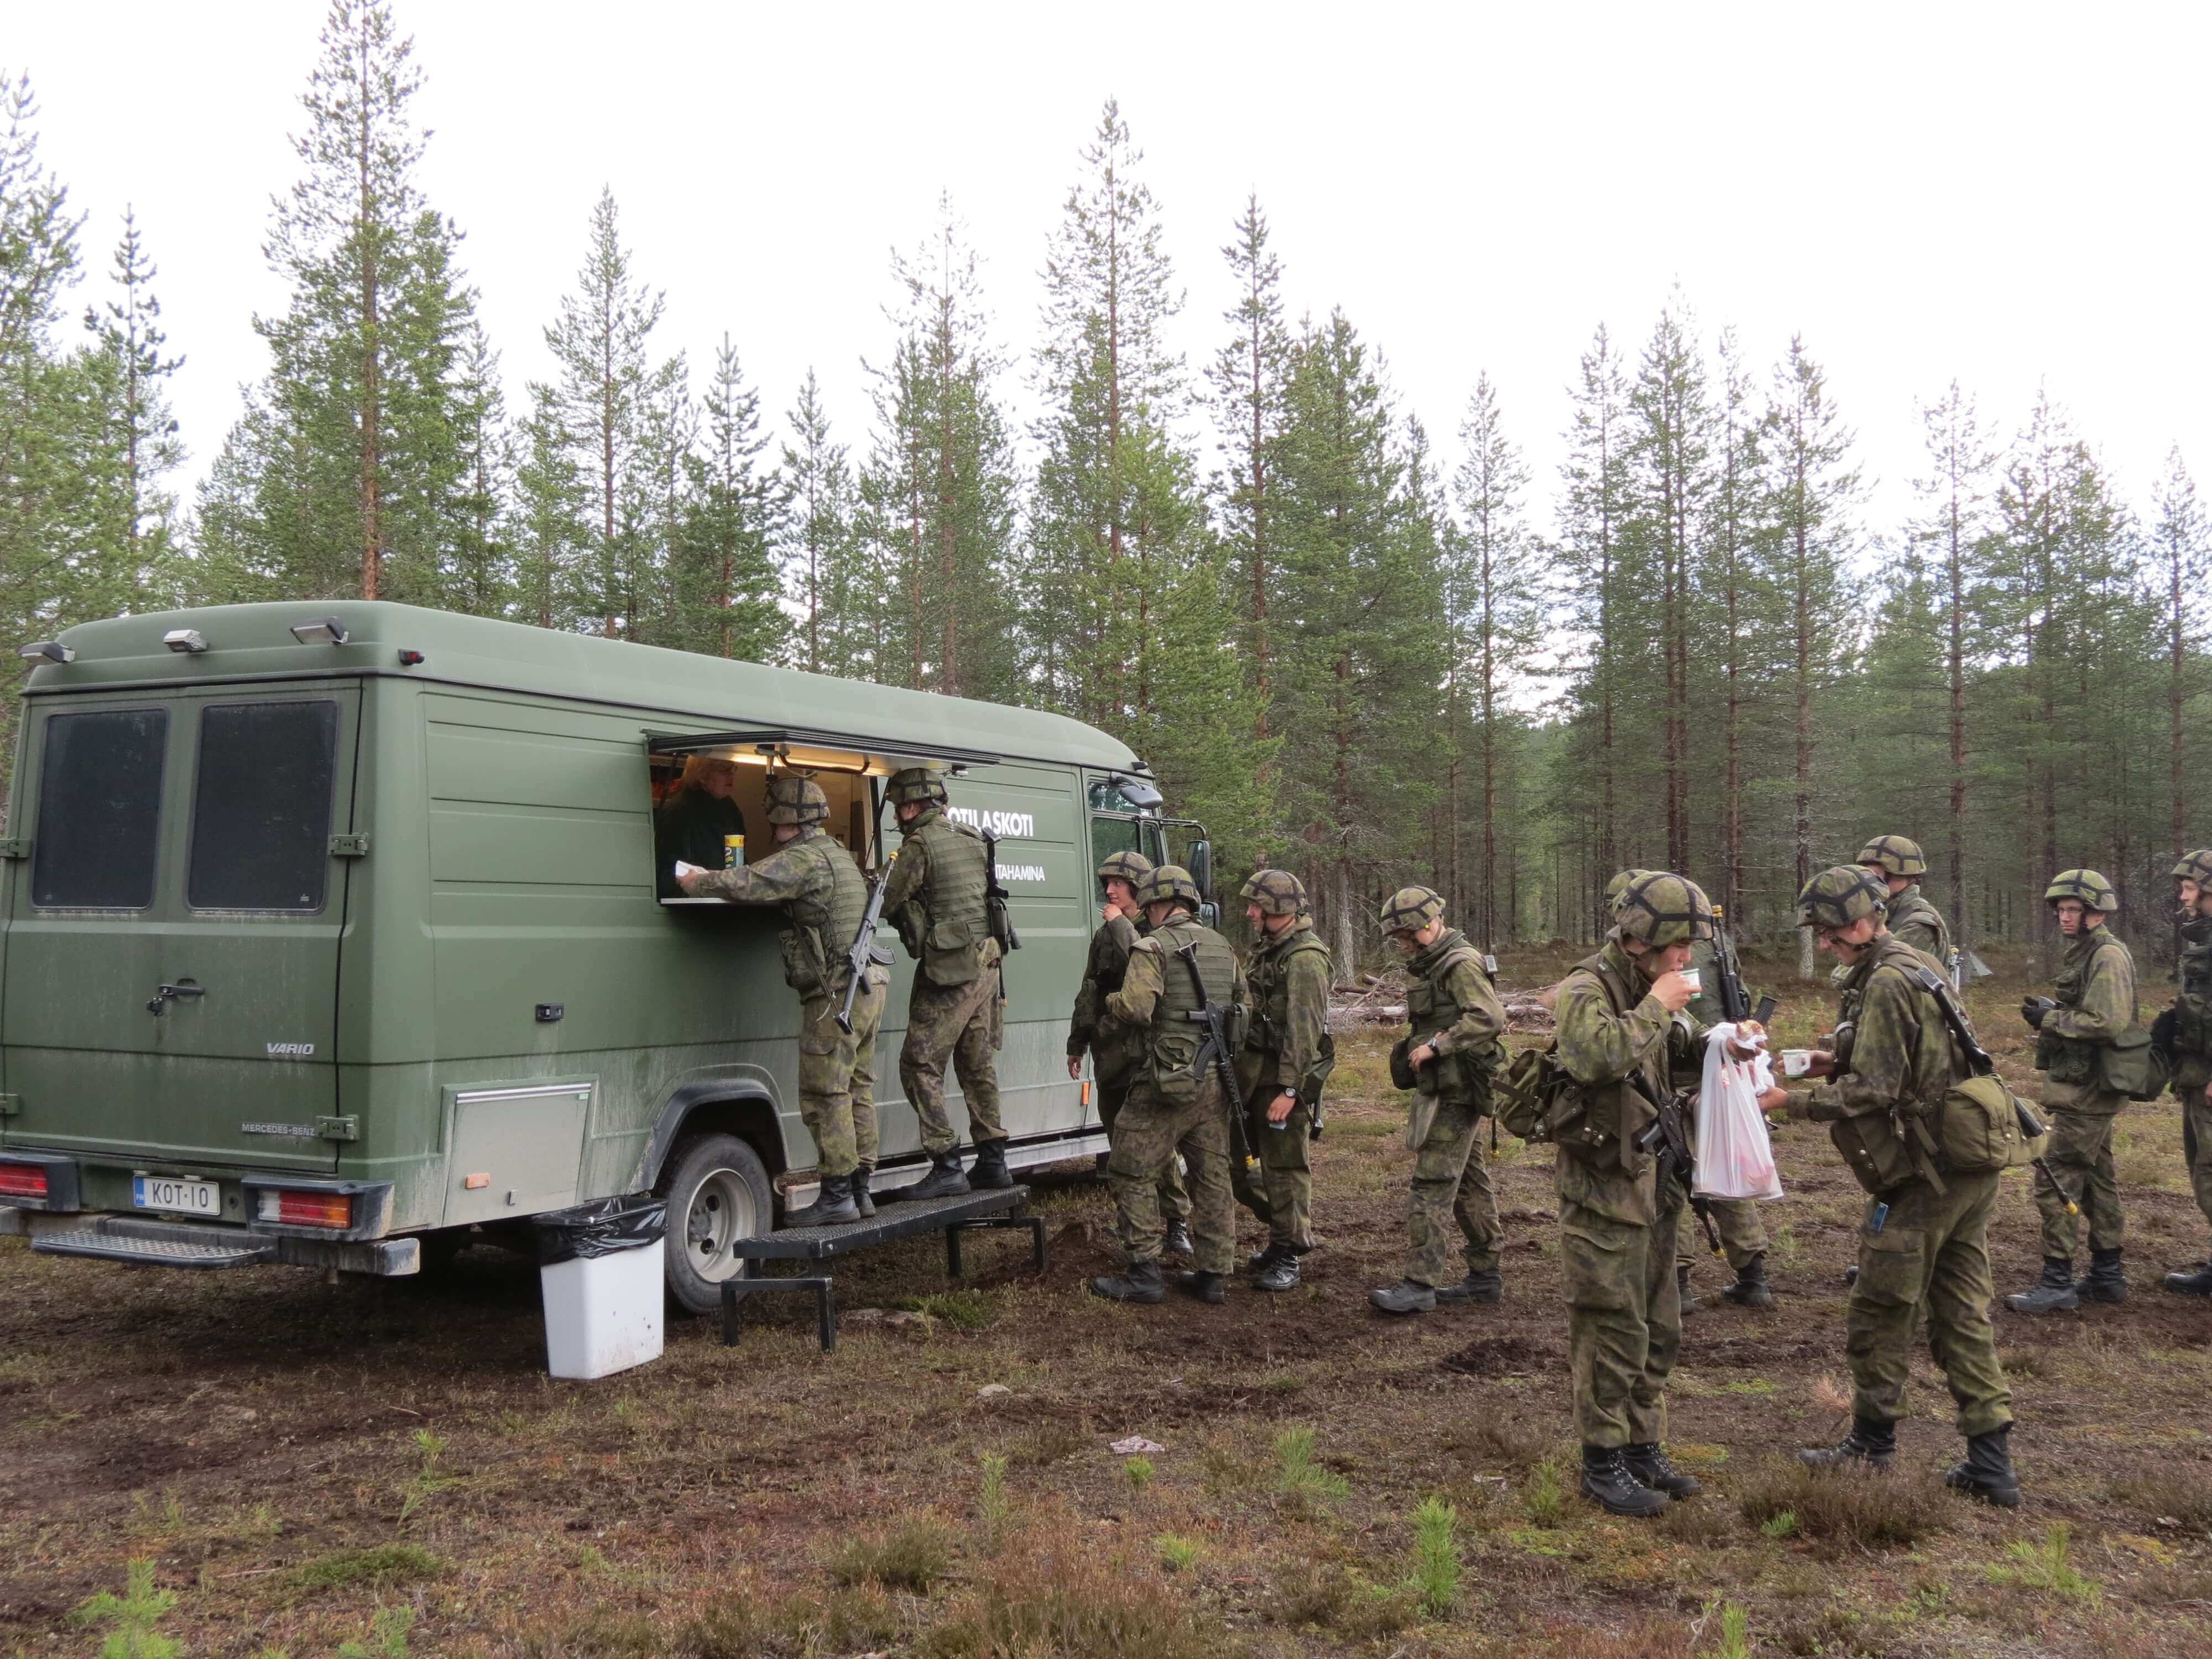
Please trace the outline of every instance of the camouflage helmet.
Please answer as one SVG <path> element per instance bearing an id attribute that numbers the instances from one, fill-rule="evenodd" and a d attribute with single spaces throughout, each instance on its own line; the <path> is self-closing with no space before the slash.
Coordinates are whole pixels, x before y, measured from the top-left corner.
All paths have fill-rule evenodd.
<path id="1" fill-rule="evenodd" d="M 2120 906 L 2116 890 L 2104 875 L 2092 869 L 2076 868 L 2061 872 L 2055 877 L 2044 895 L 2046 902 L 2054 903 L 2069 898 L 2081 901 L 2087 908 L 2105 913 L 2116 912 Z"/>
<path id="2" fill-rule="evenodd" d="M 1885 884 L 1868 872 L 1865 860 L 1859 865 L 1834 866 L 1812 878 L 1797 898 L 1797 921 L 1802 927 L 1844 930 L 1869 916 L 1886 917 L 1890 896 Z"/>
<path id="3" fill-rule="evenodd" d="M 2176 881 L 2189 880 L 2197 883 L 2201 888 L 2212 889 L 2212 848 L 2189 850 L 2173 869 L 2171 875 Z"/>
<path id="4" fill-rule="evenodd" d="M 1855 862 L 1860 866 L 1878 867 L 1888 875 L 1914 878 L 1927 874 L 1929 867 L 1919 843 L 1904 836 L 1885 835 L 1874 837 L 1862 848 Z"/>
<path id="5" fill-rule="evenodd" d="M 812 779 L 785 772 L 769 777 L 767 786 L 767 820 L 772 824 L 813 824 L 826 821 L 830 810 L 825 793 Z"/>
<path id="6" fill-rule="evenodd" d="M 1711 901 L 1698 884 L 1683 876 L 1668 872 L 1646 872 L 1626 884 L 1614 909 L 1617 927 L 1624 936 L 1638 939 L 1657 948 L 1712 937 L 1715 930 Z"/>
<path id="7" fill-rule="evenodd" d="M 1258 907 L 1264 915 L 1273 916 L 1304 915 L 1310 908 L 1310 901 L 1303 882 L 1290 872 L 1269 868 L 1255 872 L 1240 890 L 1240 899 Z"/>
<path id="8" fill-rule="evenodd" d="M 1173 865 L 1164 865 L 1147 872 L 1136 888 L 1137 898 L 1141 904 L 1149 905 L 1156 902 L 1172 901 L 1182 903 L 1195 915 L 1202 902 L 1200 891 L 1189 872 L 1183 867 Z"/>
<path id="9" fill-rule="evenodd" d="M 904 769 L 892 775 L 887 784 L 887 794 L 895 805 L 920 801 L 930 801 L 943 805 L 948 799 L 942 778 L 927 768 L 917 766 Z"/>
<path id="10" fill-rule="evenodd" d="M 1609 882 L 1605 890 L 1604 906 L 1608 915 L 1617 907 L 1622 896 L 1631 884 L 1638 878 L 1656 872 L 1639 868 L 1629 868 L 1618 872 Z"/>
<path id="11" fill-rule="evenodd" d="M 1109 854 L 1099 865 L 1096 876 L 1103 883 L 1109 879 L 1117 879 L 1126 882 L 1133 892 L 1139 890 L 1144 879 L 1152 872 L 1154 866 L 1150 860 L 1135 851 L 1123 850 Z"/>
<path id="12" fill-rule="evenodd" d="M 1423 886 L 1407 886 L 1392 894 L 1381 912 L 1380 923 L 1384 933 L 1417 932 L 1443 917 L 1444 907 L 1442 897 L 1432 890 Z"/>

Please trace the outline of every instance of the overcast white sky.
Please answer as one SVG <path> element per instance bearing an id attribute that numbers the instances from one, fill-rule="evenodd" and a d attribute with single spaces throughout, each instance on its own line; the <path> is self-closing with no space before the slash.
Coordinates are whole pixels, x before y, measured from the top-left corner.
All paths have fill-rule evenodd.
<path id="1" fill-rule="evenodd" d="M 1104 96 L 1116 94 L 1140 144 L 1188 299 L 1182 336 L 1194 368 L 1211 353 L 1228 298 L 1218 252 L 1249 189 L 1272 216 L 1293 313 L 1340 305 L 1389 358 L 1395 386 L 1447 453 L 1477 372 L 1488 368 L 1533 465 L 1545 525 L 1575 359 L 1601 319 L 1633 346 L 1679 280 L 1708 331 L 1732 321 L 1754 357 L 1771 362 L 1801 330 L 1860 435 L 1875 527 L 1906 507 L 1920 441 L 1913 405 L 1957 376 L 2008 435 L 2044 381 L 2142 502 L 2175 441 L 2200 472 L 2212 471 L 2212 326 L 2206 311 L 2209 9 L 2203 6 L 1414 6 L 586 4 L 398 0 L 423 69 L 428 198 L 455 220 L 512 387 L 547 370 L 541 332 L 581 259 L 588 207 L 611 184 L 639 272 L 669 295 L 662 340 L 702 368 L 726 329 L 778 416 L 811 362 L 847 441 L 863 447 L 863 354 L 882 354 L 888 249 L 914 245 L 949 189 L 980 247 L 1000 341 L 1024 355 L 1034 337 L 1042 255 Z M 29 70 L 42 103 L 43 154 L 85 211 L 89 298 L 129 201 L 156 257 L 172 343 L 189 355 L 174 395 L 198 477 L 264 363 L 249 319 L 285 299 L 259 257 L 270 200 L 296 173 L 288 144 L 324 9 L 313 0 L 61 6 L 17 0 L 0 35 L 0 69 Z"/>

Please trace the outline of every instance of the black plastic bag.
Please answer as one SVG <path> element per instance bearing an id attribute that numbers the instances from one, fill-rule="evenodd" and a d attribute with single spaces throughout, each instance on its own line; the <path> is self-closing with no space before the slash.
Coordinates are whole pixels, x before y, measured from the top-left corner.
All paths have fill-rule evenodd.
<path id="1" fill-rule="evenodd" d="M 540 1267 L 550 1267 L 580 1259 L 592 1259 L 647 1246 L 665 1237 L 666 1231 L 666 1200 L 649 1194 L 605 1198 L 565 1210 L 539 1214 L 534 1218 Z"/>

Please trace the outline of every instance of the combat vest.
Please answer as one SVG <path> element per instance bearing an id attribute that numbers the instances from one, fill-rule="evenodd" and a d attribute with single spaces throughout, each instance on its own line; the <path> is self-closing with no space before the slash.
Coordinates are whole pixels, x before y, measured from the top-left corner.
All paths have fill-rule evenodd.
<path id="1" fill-rule="evenodd" d="M 927 861 L 927 878 L 904 907 L 897 925 L 902 939 L 921 960 L 922 974 L 932 983 L 948 987 L 974 981 L 984 966 L 981 948 L 989 938 L 986 899 L 988 856 L 980 831 L 945 818 L 939 808 L 921 815 L 906 831 L 905 846 L 921 848 Z"/>
<path id="2" fill-rule="evenodd" d="M 1274 1061 L 1285 1047 L 1289 1025 L 1289 988 L 1294 957 L 1304 953 L 1317 953 L 1325 981 L 1334 975 L 1328 949 L 1310 926 L 1294 927 L 1279 945 L 1271 944 L 1257 951 L 1246 966 L 1247 989 L 1250 1005 L 1249 1021 L 1243 1046 Z M 1323 1028 L 1311 1068 L 1305 1077 L 1291 1080 L 1267 1075 L 1275 1069 L 1272 1064 L 1262 1066 L 1261 1080 L 1294 1089 L 1310 1109 L 1315 1105 L 1334 1065 L 1334 1037 Z"/>
<path id="3" fill-rule="evenodd" d="M 1150 1080 L 1164 1101 L 1184 1104 L 1197 1097 L 1200 1079 L 1213 1062 L 1200 1052 L 1206 1041 L 1204 1027 L 1188 1017 L 1200 1009 L 1200 1000 L 1187 965 L 1178 954 L 1186 944 L 1197 946 L 1199 974 L 1208 1000 L 1222 1014 L 1224 1028 L 1233 1038 L 1240 1014 L 1232 1011 L 1237 970 L 1237 955 L 1224 938 L 1182 910 L 1139 943 L 1137 950 L 1158 951 L 1162 958 L 1163 982 L 1150 1027 L 1143 1033 Z"/>
<path id="4" fill-rule="evenodd" d="M 1891 933 L 1904 936 L 1909 930 L 1914 937 L 1905 938 L 1903 942 L 1934 957 L 1946 974 L 1949 971 L 1950 933 L 1942 914 L 1924 897 L 1917 882 L 1888 901 L 1887 926 Z"/>
<path id="5" fill-rule="evenodd" d="M 1558 1066 L 1558 1086 L 1548 1093 L 1543 1137 L 1556 1142 L 1563 1152 L 1603 1174 L 1617 1174 L 1630 1180 L 1640 1179 L 1653 1168 L 1654 1158 L 1634 1144 L 1658 1118 L 1654 1101 L 1666 1099 L 1670 1091 L 1670 1031 L 1638 1065 L 1642 1091 L 1626 1079 L 1587 1085 L 1576 1081 L 1562 1065 Z M 1579 974 L 1595 980 L 1602 988 L 1612 1013 L 1624 1018 L 1639 1006 L 1649 990 L 1632 985 L 1633 968 L 1625 972 L 1602 951 L 1577 964 L 1561 989 Z"/>
<path id="6" fill-rule="evenodd" d="M 1106 999 L 1122 989 L 1127 976 L 1127 952 L 1116 946 L 1112 932 L 1103 925 L 1093 936 L 1089 956 L 1090 1003 L 1094 1017 L 1088 1043 L 1100 1081 L 1110 1086 L 1121 1079 L 1146 1056 L 1143 1033 L 1126 1026 L 1106 1011 Z M 1150 924 L 1141 913 L 1130 920 L 1139 939 L 1150 934 Z"/>
<path id="7" fill-rule="evenodd" d="M 806 866 L 809 878 L 805 892 L 783 905 L 791 925 L 780 934 L 786 982 L 803 995 L 841 994 L 849 973 L 845 957 L 858 934 L 867 902 L 867 884 L 851 856 L 820 828 L 810 826 L 772 856 Z"/>
<path id="8" fill-rule="evenodd" d="M 2196 918 L 2181 928 L 2182 949 L 2177 969 L 2179 990 L 2174 1006 L 2175 1081 L 2178 1091 L 2201 1089 L 2212 1080 L 2212 919 Z"/>
<path id="9" fill-rule="evenodd" d="M 2112 1043 L 2094 1042 L 2062 1036 L 2045 1029 L 2039 1033 L 2034 1064 L 2055 1083 L 2140 1098 L 2151 1097 L 2138 1091 L 2148 1082 L 2151 1052 L 2148 1031 L 2131 1023 Z M 2054 999 L 2061 1008 L 2079 1008 L 2098 961 L 2108 949 L 2129 955 L 2127 945 L 2101 926 L 2085 941 L 2078 938 L 2069 950 L 2054 981 Z"/>
<path id="10" fill-rule="evenodd" d="M 1470 965 L 1478 977 L 1488 982 L 1480 956 L 1459 930 L 1452 929 L 1408 962 L 1413 977 L 1407 997 L 1412 1039 L 1420 1043 L 1455 1025 L 1468 1011 L 1459 1004 L 1447 985 L 1451 969 L 1462 963 Z M 1416 1091 L 1455 1103 L 1466 1103 L 1486 1113 L 1491 1104 L 1492 1076 L 1504 1059 L 1503 1045 L 1494 1039 L 1485 1051 L 1442 1054 L 1416 1073 Z"/>

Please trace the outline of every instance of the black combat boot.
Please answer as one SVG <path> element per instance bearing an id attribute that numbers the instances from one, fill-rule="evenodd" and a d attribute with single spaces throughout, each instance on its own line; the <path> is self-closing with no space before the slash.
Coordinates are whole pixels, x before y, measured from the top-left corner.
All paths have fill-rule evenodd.
<path id="1" fill-rule="evenodd" d="M 2021 1501 L 2019 1481 L 2008 1455 L 2008 1440 L 2010 1425 L 1968 1437 L 1966 1457 L 1947 1472 L 1946 1486 L 1995 1507 L 2018 1508 Z"/>
<path id="2" fill-rule="evenodd" d="M 1471 1273 L 1455 1285 L 1437 1287 L 1434 1292 L 1438 1305 L 1457 1305 L 1469 1304 L 1495 1304 L 1502 1301 L 1503 1287 L 1501 1269 L 1494 1267 Z"/>
<path id="3" fill-rule="evenodd" d="M 1284 1247 L 1271 1241 L 1268 1244 L 1249 1256 L 1246 1264 L 1247 1272 L 1257 1273 L 1270 1267 L 1286 1253 Z"/>
<path id="4" fill-rule="evenodd" d="M 1759 1309 L 1772 1308 L 1774 1298 L 1765 1275 L 1764 1254 L 1752 1255 L 1739 1269 L 1735 1283 L 1723 1288 L 1722 1293 L 1724 1298 L 1741 1306 Z"/>
<path id="5" fill-rule="evenodd" d="M 2212 1297 L 2212 1260 L 2191 1270 L 2168 1273 L 2162 1279 L 2163 1289 L 2172 1292 L 2200 1297 Z"/>
<path id="6" fill-rule="evenodd" d="M 905 1191 L 910 1200 L 920 1200 L 968 1194 L 971 1189 L 957 1148 L 931 1155 L 932 1169 L 928 1176 Z"/>
<path id="7" fill-rule="evenodd" d="M 2117 1304 L 2126 1301 L 2128 1288 L 2124 1269 L 2122 1248 L 2093 1251 L 2090 1268 L 2087 1277 L 2073 1285 L 2081 1301 Z"/>
<path id="8" fill-rule="evenodd" d="M 1825 1469 L 1862 1468 L 1885 1473 L 1893 1468 L 1897 1450 L 1893 1424 L 1857 1418 L 1850 1433 L 1834 1446 L 1800 1450 L 1798 1460 L 1808 1468 Z"/>
<path id="9" fill-rule="evenodd" d="M 1002 1190 L 1012 1187 L 1016 1182 L 1006 1164 L 1006 1142 L 1003 1139 L 993 1139 L 975 1143 L 975 1162 L 967 1175 L 969 1186 L 976 1190 Z"/>
<path id="10" fill-rule="evenodd" d="M 785 1224 L 787 1228 L 808 1228 L 830 1226 L 859 1220 L 861 1216 L 851 1192 L 851 1176 L 822 1176 L 816 1202 L 803 1208 L 787 1212 Z"/>
<path id="11" fill-rule="evenodd" d="M 1188 1258 L 1194 1255 L 1194 1243 L 1187 1225 L 1179 1220 L 1168 1223 L 1164 1231 L 1162 1243 L 1163 1254 Z"/>
<path id="12" fill-rule="evenodd" d="M 1690 1269 L 1686 1264 L 1676 1268 L 1680 1310 L 1682 1317 L 1687 1317 L 1697 1310 L 1698 1304 L 1690 1285 Z"/>
<path id="13" fill-rule="evenodd" d="M 1205 1271 L 1183 1271 L 1176 1275 L 1175 1286 L 1178 1292 L 1211 1304 L 1222 1304 L 1226 1301 L 1225 1285 L 1222 1273 Z"/>
<path id="14" fill-rule="evenodd" d="M 1621 1448 L 1621 1456 L 1632 1474 L 1644 1485 L 1675 1500 L 1698 1495 L 1703 1487 L 1696 1479 L 1674 1468 L 1656 1443 L 1631 1443 Z"/>
<path id="15" fill-rule="evenodd" d="M 2069 1258 L 2045 1258 L 2041 1276 L 2036 1285 L 2026 1291 L 2010 1294 L 2004 1298 L 2006 1306 L 2012 1310 L 2033 1315 L 2078 1309 L 2080 1302 L 2072 1275 Z"/>
<path id="16" fill-rule="evenodd" d="M 1119 1275 L 1096 1277 L 1090 1282 L 1091 1293 L 1106 1299 L 1148 1304 L 1158 1304 L 1164 1300 L 1164 1290 L 1158 1261 L 1133 1262 Z"/>
<path id="17" fill-rule="evenodd" d="M 1376 1310 L 1388 1314 L 1402 1316 L 1432 1311 L 1437 1302 L 1437 1293 L 1430 1285 L 1411 1279 L 1404 1279 L 1395 1285 L 1370 1291 L 1370 1303 Z"/>
<path id="18" fill-rule="evenodd" d="M 1665 1512 L 1671 1501 L 1666 1495 L 1644 1484 L 1632 1469 L 1621 1449 L 1584 1446 L 1579 1486 L 1581 1494 L 1596 1503 L 1610 1513 L 1624 1516 L 1649 1517 Z"/>
<path id="19" fill-rule="evenodd" d="M 1252 1280 L 1253 1288 L 1262 1291 L 1282 1292 L 1295 1289 L 1300 1282 L 1301 1272 L 1298 1255 L 1294 1247 L 1286 1246 L 1277 1251 L 1273 1261 L 1254 1274 Z"/>
<path id="20" fill-rule="evenodd" d="M 858 1165 L 851 1178 L 852 1196 L 860 1216 L 863 1218 L 873 1218 L 877 1212 L 871 1188 L 874 1165 L 864 1163 Z"/>

